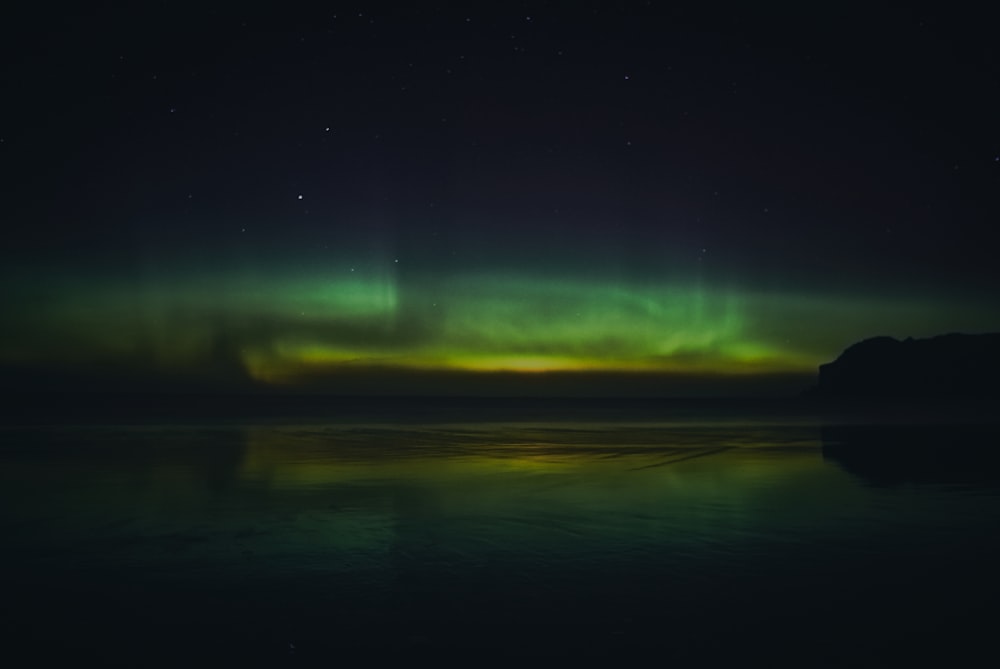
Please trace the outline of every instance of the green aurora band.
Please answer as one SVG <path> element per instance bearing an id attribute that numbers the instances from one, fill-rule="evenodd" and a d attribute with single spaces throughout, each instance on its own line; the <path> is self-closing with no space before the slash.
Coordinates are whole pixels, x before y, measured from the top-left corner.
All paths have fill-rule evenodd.
<path id="1" fill-rule="evenodd" d="M 522 376 L 557 373 L 699 376 L 808 375 L 850 343 L 872 335 L 927 336 L 946 330 L 978 331 L 993 325 L 982 306 L 943 299 L 929 305 L 927 299 L 779 292 L 676 279 L 649 281 L 470 271 L 400 277 L 399 265 L 389 262 L 376 272 L 343 265 L 322 270 L 149 272 L 141 280 L 52 278 L 18 294 L 7 308 L 14 324 L 6 330 L 0 364 L 21 369 L 40 367 L 92 374 L 131 374 L 135 379 L 180 378 L 191 384 L 247 384 L 263 388 L 353 390 L 337 380 L 393 375 L 496 373 Z"/>

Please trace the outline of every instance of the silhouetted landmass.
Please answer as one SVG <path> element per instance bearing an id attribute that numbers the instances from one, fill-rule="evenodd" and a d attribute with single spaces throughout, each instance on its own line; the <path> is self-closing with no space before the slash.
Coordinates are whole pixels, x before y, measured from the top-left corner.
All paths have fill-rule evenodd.
<path id="1" fill-rule="evenodd" d="M 909 338 L 902 341 L 889 337 L 877 337 L 865 340 L 848 347 L 835 361 L 820 366 L 818 385 L 808 392 L 810 396 L 827 398 L 874 397 L 994 397 L 1000 395 L 1000 333 L 971 335 L 955 333 L 924 339 Z"/>
<path id="2" fill-rule="evenodd" d="M 775 424 L 810 413 L 811 406 L 768 398 L 699 398 L 677 399 L 618 397 L 518 397 L 434 396 L 358 397 L 312 394 L 180 394 L 158 393 L 42 393 L 10 395 L 0 394 L 0 426 L 169 425 L 240 425 L 274 423 L 307 423 L 430 424 L 460 421 L 473 423 L 524 422 L 680 422 L 758 421 L 765 419 Z"/>

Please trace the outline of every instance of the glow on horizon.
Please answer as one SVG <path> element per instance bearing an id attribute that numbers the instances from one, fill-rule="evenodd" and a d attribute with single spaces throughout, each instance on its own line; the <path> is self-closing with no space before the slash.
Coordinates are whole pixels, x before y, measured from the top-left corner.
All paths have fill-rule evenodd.
<path id="1" fill-rule="evenodd" d="M 520 373 L 570 372 L 745 373 L 806 370 L 814 361 L 764 343 L 746 339 L 742 299 L 737 293 L 675 284 L 640 287 L 584 280 L 534 279 L 496 275 L 466 276 L 443 290 L 434 285 L 403 292 L 394 313 L 371 328 L 386 335 L 383 341 L 354 342 L 332 341 L 321 332 L 293 332 L 276 337 L 268 346 L 248 349 L 243 358 L 252 377 L 266 382 L 295 385 L 299 380 L 361 368 Z M 422 335 L 410 340 L 404 330 L 415 322 Z"/>
<path id="2" fill-rule="evenodd" d="M 550 372 L 610 372 L 711 375 L 810 373 L 853 341 L 876 334 L 935 335 L 939 320 L 953 324 L 948 329 L 984 327 L 981 310 L 915 300 L 767 292 L 676 279 L 642 283 L 582 277 L 529 276 L 513 272 L 471 273 L 401 279 L 394 273 L 353 271 L 347 265 L 320 270 L 247 275 L 230 272 L 167 275 L 137 283 L 85 281 L 53 290 L 20 316 L 19 328 L 0 354 L 3 362 L 48 362 L 68 367 L 88 363 L 138 365 L 145 374 L 207 374 L 223 358 L 258 383 L 292 386 L 353 374 L 412 372 L 502 372 L 528 375 Z"/>

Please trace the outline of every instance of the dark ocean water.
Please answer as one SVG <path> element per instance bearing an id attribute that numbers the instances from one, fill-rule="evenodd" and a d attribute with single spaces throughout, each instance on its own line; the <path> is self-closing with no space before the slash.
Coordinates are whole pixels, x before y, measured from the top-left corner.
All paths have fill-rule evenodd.
<path id="1" fill-rule="evenodd" d="M 505 657 L 528 663 L 599 657 L 712 666 L 746 661 L 819 666 L 893 666 L 918 662 L 963 662 L 992 649 L 1000 582 L 1000 429 L 990 406 L 821 407 L 797 403 L 565 401 L 339 401 L 332 404 L 313 403 L 150 406 L 125 403 L 113 412 L 89 407 L 38 420 L 45 413 L 9 414 L 0 432 L 0 512 L 6 653 L 34 658 L 32 664 L 92 660 L 131 666 L 200 664 L 319 665 L 451 657 L 474 664 Z"/>

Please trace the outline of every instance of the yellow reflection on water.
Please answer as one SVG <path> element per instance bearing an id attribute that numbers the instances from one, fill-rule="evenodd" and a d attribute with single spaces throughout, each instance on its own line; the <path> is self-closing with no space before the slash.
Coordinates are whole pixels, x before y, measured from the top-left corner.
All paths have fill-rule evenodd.
<path id="1" fill-rule="evenodd" d="M 602 431 L 546 430 L 501 428 L 464 434 L 450 430 L 283 428 L 264 427 L 247 429 L 245 454 L 238 478 L 278 489 L 304 489 L 352 484 L 374 488 L 402 484 L 434 490 L 437 497 L 447 497 L 448 492 L 462 488 L 463 504 L 494 491 L 501 496 L 519 491 L 570 504 L 586 499 L 603 498 L 606 504 L 624 507 L 642 500 L 725 499 L 742 505 L 754 496 L 772 497 L 783 489 L 815 488 L 816 478 L 826 479 L 832 471 L 819 454 L 819 441 L 811 437 L 782 441 L 755 441 L 737 430 L 725 433 L 672 434 L 652 429 Z"/>

